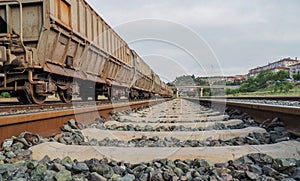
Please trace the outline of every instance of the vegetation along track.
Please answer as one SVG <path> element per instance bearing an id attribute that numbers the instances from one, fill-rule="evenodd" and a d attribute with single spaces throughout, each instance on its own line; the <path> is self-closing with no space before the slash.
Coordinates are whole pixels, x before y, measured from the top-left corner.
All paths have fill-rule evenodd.
<path id="1" fill-rule="evenodd" d="M 155 105 L 124 111 L 111 113 L 106 119 L 97 119 L 90 124 L 78 126 L 73 119 L 61 127 L 62 133 L 50 138 L 39 138 L 37 142 L 29 136 L 25 134 L 4 141 L 2 155 L 9 171 L 2 173 L 3 179 L 15 179 L 19 177 L 43 180 L 51 179 L 62 180 L 158 180 L 272 180 L 296 180 L 300 178 L 300 143 L 298 138 L 285 130 L 284 124 L 275 118 L 271 123 L 258 124 L 249 115 L 237 110 L 223 112 L 199 105 L 198 102 L 194 102 L 183 99 L 176 99 Z M 23 168 L 15 169 L 14 165 Z M 12 158 L 15 153 L 16 158 Z M 21 163 L 17 162 L 21 158 Z M 25 165 L 23 160 L 27 160 Z"/>

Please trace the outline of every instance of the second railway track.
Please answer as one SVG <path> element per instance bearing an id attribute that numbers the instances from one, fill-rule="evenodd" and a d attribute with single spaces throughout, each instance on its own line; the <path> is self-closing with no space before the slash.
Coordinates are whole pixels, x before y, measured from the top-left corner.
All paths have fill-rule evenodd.
<path id="1" fill-rule="evenodd" d="M 278 105 L 259 103 L 263 100 L 273 100 L 269 98 L 256 98 L 260 101 L 257 103 L 250 101 L 249 102 L 246 100 L 255 100 L 254 98 L 248 99 L 250 98 L 241 99 L 242 101 L 234 99 L 227 99 L 229 100 L 223 99 L 202 99 L 188 98 L 187 100 L 203 105 L 209 106 L 221 111 L 225 109 L 237 110 L 244 113 L 248 114 L 252 116 L 256 122 L 267 124 L 270 124 L 274 119 L 278 119 L 282 121 L 286 125 L 286 129 L 290 132 L 296 135 L 300 136 L 300 124 L 299 120 L 300 116 L 300 107 L 292 106 Z M 292 98 L 283 99 L 285 98 L 276 98 L 276 100 L 281 100 L 286 101 Z M 294 96 L 292 100 L 297 100 Z"/>

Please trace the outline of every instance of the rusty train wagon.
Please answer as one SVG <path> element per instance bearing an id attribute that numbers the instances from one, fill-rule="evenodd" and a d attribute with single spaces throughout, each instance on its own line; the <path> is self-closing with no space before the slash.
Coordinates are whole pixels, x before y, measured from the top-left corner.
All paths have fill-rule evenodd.
<path id="1" fill-rule="evenodd" d="M 135 98 L 151 98 L 151 91 L 153 83 L 152 74 L 153 71 L 151 69 L 143 60 L 143 59 L 139 57 L 137 53 L 134 51 L 132 51 L 134 59 L 133 61 L 134 63 L 134 78 L 132 82 L 130 93 L 130 97 L 134 99 Z"/>
<path id="2" fill-rule="evenodd" d="M 42 104 L 45 100 L 47 96 L 58 93 L 61 100 L 67 103 L 71 101 L 73 95 L 78 95 L 85 101 L 90 97 L 97 99 L 98 95 L 104 95 L 110 98 L 114 97 L 127 96 L 131 98 L 149 98 L 154 83 L 149 66 L 133 51 L 129 47 L 123 39 L 83 0 L 0 0 L 0 91 L 9 91 L 17 96 L 20 102 Z"/>
<path id="3" fill-rule="evenodd" d="M 153 84 L 152 91 L 154 95 L 159 96 L 161 91 L 161 81 L 158 75 L 153 72 Z"/>
<path id="4" fill-rule="evenodd" d="M 167 98 L 171 96 L 170 95 L 174 94 L 172 92 L 172 91 L 168 86 L 168 85 L 163 82 L 162 81 L 162 86 L 161 95 L 159 96 Z"/>

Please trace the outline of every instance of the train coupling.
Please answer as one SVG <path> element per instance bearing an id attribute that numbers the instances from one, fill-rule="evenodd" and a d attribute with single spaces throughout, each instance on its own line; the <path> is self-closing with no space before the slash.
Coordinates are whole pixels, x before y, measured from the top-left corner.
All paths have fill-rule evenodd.
<path id="1" fill-rule="evenodd" d="M 12 52 L 11 54 L 11 50 L 6 48 L 5 46 L 0 46 L 0 68 L 1 66 L 10 65 L 12 67 L 22 67 L 24 66 L 24 62 L 15 55 Z"/>
<path id="2" fill-rule="evenodd" d="M 4 46 L 0 46 L 0 62 L 4 63 L 8 63 L 10 64 L 18 58 L 13 54 L 12 54 L 10 49 L 8 49 Z"/>

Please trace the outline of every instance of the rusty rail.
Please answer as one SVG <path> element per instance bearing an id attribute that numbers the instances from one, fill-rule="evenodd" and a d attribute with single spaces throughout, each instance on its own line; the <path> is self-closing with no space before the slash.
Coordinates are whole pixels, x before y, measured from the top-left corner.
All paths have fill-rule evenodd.
<path id="1" fill-rule="evenodd" d="M 252 100 L 272 100 L 293 101 L 300 101 L 300 96 L 239 96 L 234 97 L 232 96 L 215 96 L 211 97 L 201 97 L 201 99 L 222 99 L 233 100 L 238 99 L 243 100 L 247 99 Z"/>
<path id="2" fill-rule="evenodd" d="M 251 103 L 239 102 L 234 102 L 233 100 L 229 100 L 229 101 L 225 99 L 222 100 L 218 99 L 204 99 L 190 98 L 186 98 L 187 100 L 204 105 L 209 105 L 216 109 L 225 111 L 225 109 L 237 109 L 244 113 L 248 113 L 251 117 L 253 117 L 255 121 L 261 123 L 269 119 L 279 118 L 286 125 L 286 129 L 293 134 L 300 136 L 300 120 L 299 122 L 300 114 L 300 108 L 298 107 L 293 107 L 276 105 L 262 104 Z"/>
<path id="3" fill-rule="evenodd" d="M 87 124 L 91 124 L 96 118 L 103 117 L 107 117 L 111 111 L 120 111 L 127 110 L 160 103 L 166 101 L 166 99 L 159 99 L 157 100 L 150 100 L 133 102 L 108 104 L 109 105 L 96 105 L 93 107 L 88 107 L 72 108 L 65 110 L 57 110 L 53 111 L 32 113 L 28 114 L 24 114 L 5 116 L 0 116 L 0 142 L 12 136 L 16 136 L 25 131 L 33 132 L 45 137 L 54 135 L 60 132 L 60 127 L 68 121 L 68 120 L 73 119 L 80 123 Z"/>
<path id="4" fill-rule="evenodd" d="M 109 104 L 112 102 L 107 100 L 94 101 L 90 101 L 84 102 L 77 100 L 76 100 L 71 103 L 63 103 L 60 101 L 48 101 L 44 104 L 40 105 L 34 104 L 21 104 L 18 102 L 0 102 L 0 113 L 15 114 L 22 114 L 17 112 L 19 111 L 23 111 L 21 112 L 28 111 L 38 111 L 50 109 L 63 109 L 72 108 L 78 106 L 85 106 L 98 105 Z M 118 102 L 128 102 L 128 100 L 121 100 Z"/>

